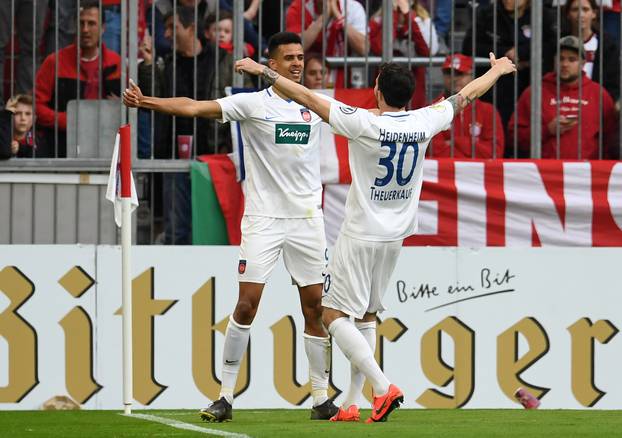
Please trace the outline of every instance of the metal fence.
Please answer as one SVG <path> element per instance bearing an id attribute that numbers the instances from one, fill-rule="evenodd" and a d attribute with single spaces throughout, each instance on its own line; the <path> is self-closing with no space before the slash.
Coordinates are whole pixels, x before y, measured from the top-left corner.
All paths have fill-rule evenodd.
<path id="1" fill-rule="evenodd" d="M 473 1 L 459 0 L 246 0 L 95 0 L 7 0 L 0 2 L 0 63 L 2 103 L 17 95 L 31 94 L 32 121 L 28 122 L 28 98 L 18 100 L 12 135 L 18 146 L 17 156 L 0 162 L 0 210 L 4 211 L 0 243 L 117 242 L 116 233 L 102 226 L 109 213 L 102 203 L 101 186 L 91 184 L 108 170 L 116 127 L 129 120 L 133 128 L 133 150 L 141 200 L 136 238 L 138 243 L 190 243 L 179 218 L 188 213 L 188 163 L 199 155 L 228 152 L 232 148 L 229 128 L 210 120 L 170 117 L 143 110 L 127 110 L 118 98 L 131 76 L 147 95 L 216 99 L 225 95 L 225 87 L 263 87 L 261 83 L 232 73 L 232 61 L 248 55 L 266 61 L 267 41 L 272 34 L 287 29 L 301 34 L 310 72 L 314 61 L 319 67 L 319 80 L 305 76 L 306 85 L 321 88 L 373 87 L 378 65 L 390 60 L 411 68 L 418 84 L 409 108 L 422 106 L 454 92 L 488 67 L 488 52 L 512 57 L 520 69 L 516 75 L 502 79 L 487 95 L 457 118 L 449 131 L 429 144 L 429 157 L 618 159 L 622 148 L 620 139 L 619 94 L 622 78 L 620 67 L 620 14 L 593 0 L 574 0 L 564 4 L 530 0 Z M 564 35 L 574 35 L 581 44 L 573 51 Z M 89 185 L 79 185 L 87 180 L 73 177 L 88 173 Z M 64 182 L 44 177 L 53 173 Z M 474 58 L 454 57 L 457 52 Z M 83 220 L 93 225 L 86 229 Z"/>

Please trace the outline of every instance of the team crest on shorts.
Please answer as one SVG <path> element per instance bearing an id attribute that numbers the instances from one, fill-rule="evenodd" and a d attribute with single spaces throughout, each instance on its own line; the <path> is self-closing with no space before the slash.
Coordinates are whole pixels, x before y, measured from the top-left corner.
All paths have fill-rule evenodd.
<path id="1" fill-rule="evenodd" d="M 302 108 L 300 109 L 301 115 L 302 117 L 305 122 L 310 122 L 312 117 L 310 111 L 306 108 Z"/>
<path id="2" fill-rule="evenodd" d="M 238 271 L 239 274 L 244 274 L 246 269 L 246 260 L 239 260 Z"/>

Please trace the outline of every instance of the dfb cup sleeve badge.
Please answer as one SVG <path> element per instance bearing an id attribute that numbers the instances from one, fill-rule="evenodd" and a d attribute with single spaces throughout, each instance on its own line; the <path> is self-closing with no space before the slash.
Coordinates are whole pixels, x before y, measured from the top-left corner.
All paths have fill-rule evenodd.
<path id="1" fill-rule="evenodd" d="M 238 273 L 241 275 L 245 273 L 246 269 L 246 260 L 239 260 L 238 269 Z"/>
<path id="2" fill-rule="evenodd" d="M 358 108 L 354 107 L 346 106 L 339 106 L 339 109 L 343 114 L 348 115 L 354 114 L 356 112 Z"/>
<path id="3" fill-rule="evenodd" d="M 310 111 L 306 108 L 301 108 L 300 110 L 302 118 L 305 122 L 310 122 L 312 118 Z"/>

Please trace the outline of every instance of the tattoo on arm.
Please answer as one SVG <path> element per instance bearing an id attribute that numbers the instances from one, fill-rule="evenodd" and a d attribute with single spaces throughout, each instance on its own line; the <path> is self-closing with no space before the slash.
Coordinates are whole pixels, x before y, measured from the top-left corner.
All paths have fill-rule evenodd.
<path id="1" fill-rule="evenodd" d="M 473 99 L 468 98 L 470 97 L 465 97 L 460 94 L 454 94 L 446 100 L 451 103 L 453 107 L 454 113 L 456 114 L 460 112 L 471 103 L 472 103 Z"/>
<path id="2" fill-rule="evenodd" d="M 279 77 L 279 74 L 273 70 L 266 66 L 263 71 L 262 76 L 265 82 L 269 84 L 270 85 L 274 85 L 274 84 Z"/>

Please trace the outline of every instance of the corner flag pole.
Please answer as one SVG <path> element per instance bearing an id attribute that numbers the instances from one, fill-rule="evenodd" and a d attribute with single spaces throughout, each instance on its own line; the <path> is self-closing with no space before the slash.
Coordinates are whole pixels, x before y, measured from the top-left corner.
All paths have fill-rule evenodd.
<path id="1" fill-rule="evenodd" d="M 130 125 L 125 125 L 120 128 L 120 153 L 121 183 L 122 221 L 121 235 L 122 263 L 122 327 L 123 385 L 124 414 L 131 414 L 133 395 L 132 338 L 132 322 L 131 255 L 131 214 L 132 210 L 131 205 L 131 136 Z"/>

